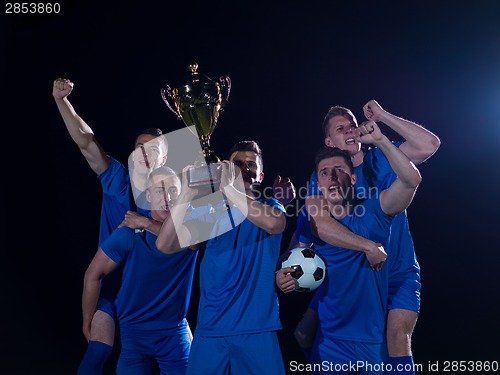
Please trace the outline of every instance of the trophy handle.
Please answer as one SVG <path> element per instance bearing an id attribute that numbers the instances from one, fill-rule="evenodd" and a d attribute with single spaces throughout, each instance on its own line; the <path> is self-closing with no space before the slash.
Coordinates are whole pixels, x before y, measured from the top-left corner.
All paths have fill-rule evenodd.
<path id="1" fill-rule="evenodd" d="M 161 88 L 161 95 L 165 103 L 170 110 L 176 115 L 179 120 L 183 120 L 182 119 L 181 115 L 178 110 L 174 109 L 175 107 L 176 109 L 175 100 L 176 96 L 173 92 L 172 88 L 168 85 L 165 85 L 165 86 Z"/>
<path id="2" fill-rule="evenodd" d="M 220 112 L 222 112 L 228 100 L 230 93 L 231 85 L 231 81 L 229 77 L 230 76 L 224 75 L 219 78 L 219 80 L 221 88 L 221 103 Z"/>

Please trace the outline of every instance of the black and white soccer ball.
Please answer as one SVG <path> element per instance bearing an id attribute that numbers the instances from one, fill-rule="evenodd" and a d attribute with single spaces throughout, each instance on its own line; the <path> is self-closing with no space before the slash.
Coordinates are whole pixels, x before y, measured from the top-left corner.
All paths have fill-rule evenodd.
<path id="1" fill-rule="evenodd" d="M 296 286 L 295 290 L 299 292 L 309 292 L 314 290 L 319 287 L 325 278 L 327 269 L 324 260 L 312 249 L 308 247 L 297 247 L 286 252 L 283 257 L 281 268 L 289 267 L 293 268 L 295 271 L 289 274 L 296 280 Z"/>

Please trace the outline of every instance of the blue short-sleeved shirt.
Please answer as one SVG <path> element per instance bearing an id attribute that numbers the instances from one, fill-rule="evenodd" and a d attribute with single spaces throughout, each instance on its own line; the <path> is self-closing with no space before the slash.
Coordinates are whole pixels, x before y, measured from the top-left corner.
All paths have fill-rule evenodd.
<path id="1" fill-rule="evenodd" d="M 391 226 L 391 232 L 389 240 L 385 248 L 388 255 L 387 261 L 385 267 L 389 267 L 390 279 L 390 283 L 400 283 L 401 279 L 410 278 L 420 283 L 420 267 L 416 258 L 414 246 L 407 218 L 406 210 L 395 216 Z M 397 177 L 392 169 L 389 162 L 386 157 L 380 149 L 376 147 L 367 148 L 363 147 L 364 154 L 363 163 L 354 168 L 354 172 L 357 176 L 357 180 L 355 186 L 358 197 L 362 199 L 378 196 L 380 192 L 388 188 Z M 298 216 L 297 223 L 297 237 L 301 242 L 310 243 L 312 236 L 309 223 L 306 221 L 307 217 L 306 210 Z M 307 196 L 322 195 L 317 186 L 317 178 L 315 173 L 312 172 Z M 395 146 L 399 147 L 403 142 L 392 142 Z"/>
<path id="2" fill-rule="evenodd" d="M 101 209 L 99 237 L 98 246 L 100 246 L 104 240 L 108 238 L 111 234 L 121 223 L 127 211 L 131 209 L 131 194 L 129 173 L 122 164 L 112 157 L 108 168 L 97 177 L 101 180 L 103 195 Z"/>
<path id="3" fill-rule="evenodd" d="M 273 331 L 281 329 L 278 307 L 278 299 L 274 284 L 275 269 L 280 253 L 281 234 L 270 234 L 246 219 L 242 221 L 238 217 L 233 217 L 226 211 L 218 211 L 218 224 L 214 229 L 215 233 L 219 227 L 226 228 L 231 226 L 231 222 L 242 222 L 230 230 L 209 240 L 200 267 L 200 297 L 198 313 L 198 321 L 195 334 L 203 336 L 222 336 Z M 258 200 L 284 212 L 283 204 L 272 198 L 265 200 Z M 231 209 L 233 216 L 242 215 L 237 209 Z"/>
<path id="4" fill-rule="evenodd" d="M 125 227 L 116 229 L 109 238 L 102 244 L 102 248 L 106 255 L 119 265 L 126 261 L 123 271 L 122 284 L 115 302 L 119 321 L 121 329 L 154 330 L 160 330 L 176 332 L 185 328 L 187 324 L 185 318 L 188 310 L 195 265 L 198 252 L 188 249 L 172 254 L 164 254 L 157 249 L 155 243 L 157 237 L 146 231 L 137 233 L 132 229 Z"/>
<path id="5" fill-rule="evenodd" d="M 339 339 L 372 343 L 381 343 L 385 341 L 385 320 L 388 295 L 388 273 L 384 266 L 380 272 L 373 272 L 364 253 L 333 246 L 315 238 L 315 249 L 325 260 L 327 267 L 327 277 L 318 289 L 315 298 L 318 304 L 319 328 L 324 336 Z M 366 238 L 385 244 L 389 236 L 392 218 L 382 211 L 378 198 L 373 197 L 356 206 L 352 214 L 345 217 L 339 221 L 352 231 Z"/>

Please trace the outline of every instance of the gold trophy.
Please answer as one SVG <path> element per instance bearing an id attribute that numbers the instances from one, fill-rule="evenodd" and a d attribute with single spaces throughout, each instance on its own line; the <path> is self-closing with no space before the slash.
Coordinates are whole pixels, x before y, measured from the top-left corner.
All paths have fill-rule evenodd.
<path id="1" fill-rule="evenodd" d="M 201 152 L 194 164 L 188 171 L 189 181 L 189 187 L 199 187 L 210 186 L 213 193 L 220 184 L 221 167 L 219 163 L 220 159 L 215 154 L 210 145 L 210 138 L 217 124 L 218 117 L 222 112 L 230 94 L 231 82 L 229 76 L 221 76 L 217 82 L 198 72 L 198 64 L 194 62 L 189 65 L 191 76 L 187 82 L 176 87 L 165 85 L 161 88 L 161 96 L 168 107 L 191 131 L 193 126 L 201 144 Z"/>

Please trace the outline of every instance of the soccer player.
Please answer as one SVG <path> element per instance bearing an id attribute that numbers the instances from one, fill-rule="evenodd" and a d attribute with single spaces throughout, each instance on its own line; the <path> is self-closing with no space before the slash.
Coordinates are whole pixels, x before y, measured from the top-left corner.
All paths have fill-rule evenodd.
<path id="1" fill-rule="evenodd" d="M 156 128 L 147 129 L 140 133 L 135 142 L 135 152 L 133 156 L 134 165 L 132 177 L 135 186 L 132 193 L 129 173 L 122 163 L 107 154 L 96 138 L 92 129 L 77 113 L 68 99 L 74 87 L 74 83 L 67 79 L 57 78 L 53 83 L 52 95 L 70 136 L 79 148 L 86 160 L 101 182 L 103 191 L 99 229 L 98 247 L 108 238 L 113 231 L 121 225 L 125 225 L 139 229 L 144 229 L 157 234 L 162 224 L 152 219 L 146 209 L 136 208 L 134 196 L 140 197 L 149 173 L 153 169 L 164 164 L 167 156 L 168 144 L 160 129 Z M 90 335 L 86 336 L 88 343 L 87 349 L 78 371 L 78 375 L 102 374 L 104 365 L 112 350 L 115 337 L 115 321 L 116 315 L 113 303 L 120 284 L 120 272 L 115 272 L 103 284 L 97 309 L 93 317 Z M 141 214 L 134 212 L 137 209 Z"/>
<path id="2" fill-rule="evenodd" d="M 282 357 L 276 332 L 282 328 L 279 317 L 278 300 L 274 284 L 274 272 L 279 255 L 282 233 L 286 225 L 283 205 L 274 198 L 256 198 L 254 187 L 264 178 L 262 152 L 255 141 L 242 141 L 233 146 L 229 153 L 229 161 L 224 161 L 220 189 L 225 198 L 221 207 L 208 210 L 214 219 L 213 236 L 207 242 L 200 268 L 200 297 L 197 323 L 188 364 L 187 374 L 272 374 L 277 375 L 285 373 Z M 196 241 L 196 236 L 187 225 L 193 212 L 185 211 L 190 198 L 188 190 L 181 192 L 189 195 L 178 198 L 184 205 L 176 204 L 170 219 L 164 222 L 157 240 L 158 249 L 167 253 L 179 249 L 181 242 Z M 186 223 L 181 225 L 186 212 Z"/>
<path id="3" fill-rule="evenodd" d="M 388 258 L 389 280 L 389 296 L 387 326 L 387 341 L 389 353 L 389 364 L 412 364 L 411 337 L 420 309 L 420 268 L 417 261 L 405 210 L 393 220 L 390 239 L 385 248 L 389 254 Z M 356 188 L 360 197 L 367 197 L 371 191 L 379 191 L 387 187 L 396 177 L 390 164 L 378 147 L 362 147 L 361 142 L 352 135 L 358 125 L 355 117 L 349 109 L 335 105 L 330 109 L 323 122 L 323 129 L 325 136 L 325 144 L 330 147 L 336 147 L 347 150 L 351 156 L 358 177 Z M 377 244 L 353 233 L 330 217 L 321 213 L 322 198 L 316 187 L 316 176 L 313 172 L 306 202 L 311 221 L 311 226 L 302 219 L 308 216 L 300 215 L 297 222 L 298 240 L 304 243 L 310 243 L 311 228 L 323 240 L 333 245 L 360 251 L 364 251 L 374 269 L 379 270 L 386 258 L 385 249 Z M 439 138 L 428 130 L 412 122 L 396 116 L 384 110 L 374 99 L 363 106 L 365 117 L 376 122 L 382 121 L 407 140 L 393 143 L 416 165 L 425 161 L 436 152 L 440 144 Z M 314 332 L 302 330 L 304 326 L 314 326 L 314 323 L 302 321 L 297 328 L 295 335 L 301 344 L 310 344 L 311 340 L 308 336 Z M 306 312 L 305 319 L 314 319 L 314 307 Z M 311 307 L 316 302 L 312 300 Z"/>
<path id="4" fill-rule="evenodd" d="M 372 374 L 379 374 L 387 352 L 385 341 L 385 320 L 388 295 L 388 271 L 386 267 L 375 273 L 367 257 L 362 253 L 331 245 L 314 237 L 315 248 L 326 260 L 328 271 L 327 279 L 318 289 L 316 297 L 319 326 L 315 343 L 311 357 L 311 363 L 318 365 L 325 361 L 340 366 L 325 372 L 332 373 L 347 373 L 350 369 L 341 371 L 339 367 L 359 362 L 367 364 L 367 368 L 358 368 Z M 318 151 L 316 158 L 316 173 L 318 177 L 318 186 L 328 204 L 323 209 L 352 231 L 382 245 L 387 243 L 393 218 L 408 207 L 421 180 L 419 172 L 406 156 L 385 137 L 374 122 L 369 122 L 358 129 L 364 142 L 372 144 L 380 149 L 386 156 L 398 177 L 388 188 L 371 196 L 360 204 L 355 194 L 354 185 L 357 179 L 349 153 L 336 148 L 326 147 Z M 293 282 L 289 274 L 290 270 L 282 269 L 277 274 L 276 280 L 279 287 L 285 292 Z"/>
<path id="5" fill-rule="evenodd" d="M 94 257 L 85 274 L 82 299 L 85 337 L 89 337 L 92 318 L 96 310 L 100 289 L 100 282 L 125 262 L 122 281 L 115 303 L 121 338 L 121 350 L 118 361 L 117 374 L 150 374 L 152 361 L 155 361 L 162 374 L 185 374 L 191 342 L 191 337 L 186 316 L 188 309 L 196 260 L 198 253 L 189 249 L 183 249 L 173 254 L 164 254 L 155 247 L 156 236 L 148 231 L 138 232 L 125 226 L 115 230 L 108 239 L 103 242 Z M 151 183 L 145 193 L 147 201 L 151 204 L 151 217 L 161 223 L 170 216 L 170 209 L 176 198 L 181 187 L 180 180 L 172 169 L 162 165 L 149 174 Z"/>

